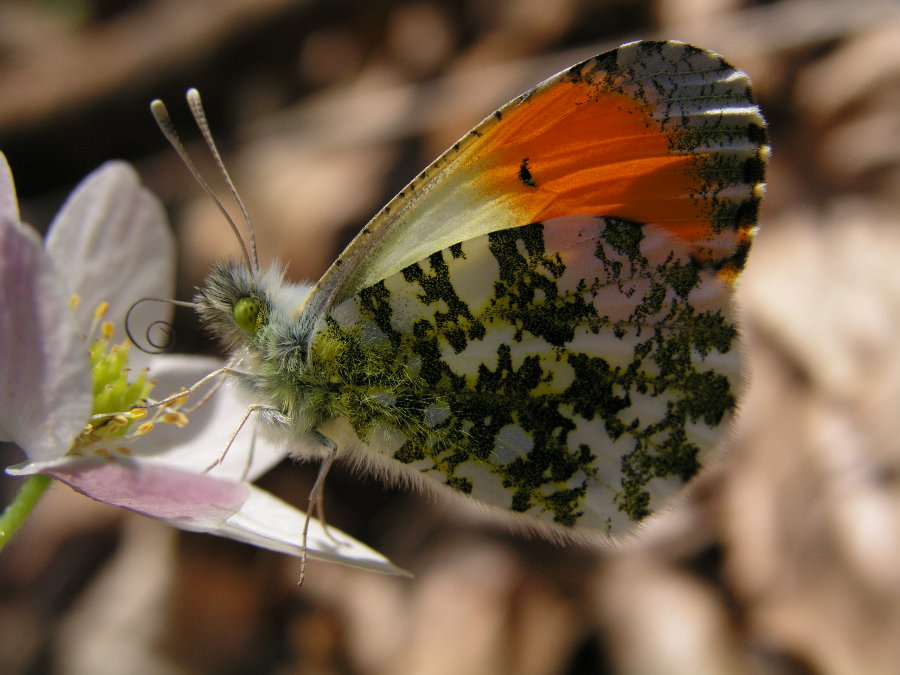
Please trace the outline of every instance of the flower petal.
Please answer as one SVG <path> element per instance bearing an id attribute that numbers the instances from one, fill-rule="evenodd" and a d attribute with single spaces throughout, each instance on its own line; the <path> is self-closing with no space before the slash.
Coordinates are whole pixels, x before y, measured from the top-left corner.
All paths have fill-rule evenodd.
<path id="1" fill-rule="evenodd" d="M 62 284 L 53 261 L 44 250 L 39 236 L 30 228 L 0 216 L 0 293 L 4 299 L 0 307 L 0 438 L 13 441 L 21 447 L 31 461 L 41 461 L 63 456 L 83 427 L 91 411 L 91 378 L 88 354 L 71 317 L 67 299 L 61 291 Z"/>
<path id="2" fill-rule="evenodd" d="M 0 218 L 5 218 L 10 221 L 14 222 L 18 222 L 20 218 L 14 183 L 11 171 L 5 156 L 0 151 Z"/>
<path id="3" fill-rule="evenodd" d="M 110 302 L 109 319 L 121 328 L 126 311 L 138 299 L 149 296 L 169 297 L 173 294 L 175 245 L 163 209 L 156 197 L 142 186 L 134 169 L 124 162 L 108 162 L 85 178 L 70 196 L 51 226 L 47 236 L 47 249 L 66 279 L 70 290 L 83 298 L 78 317 L 84 331 L 89 326 L 96 306 L 102 301 Z M 155 303 L 137 307 L 132 317 L 132 324 L 139 328 L 147 326 L 155 319 L 166 318 L 170 308 L 161 309 Z"/>
<path id="4" fill-rule="evenodd" d="M 40 473 L 56 478 L 95 500 L 122 507 L 199 531 L 216 526 L 238 510 L 249 494 L 249 485 L 162 466 L 148 465 L 139 461 L 117 459 L 113 460 L 97 458 L 69 458 L 41 466 Z"/>
<path id="5" fill-rule="evenodd" d="M 269 493 L 251 486 L 251 494 L 238 513 L 227 520 L 225 527 L 216 532 L 220 535 L 277 551 L 299 556 L 301 551 L 301 537 L 306 514 L 289 506 Z M 411 576 L 408 572 L 395 566 L 377 552 L 336 528 L 329 527 L 327 535 L 320 521 L 314 518 L 310 521 L 308 537 L 308 554 L 310 558 L 337 563 L 392 575 Z"/>
<path id="6" fill-rule="evenodd" d="M 94 499 L 159 519 L 184 530 L 214 534 L 275 551 L 297 556 L 301 555 L 301 538 L 306 515 L 270 494 L 251 485 L 149 464 L 139 461 L 115 461 L 92 458 L 68 458 L 42 465 L 32 464 L 25 470 L 12 470 L 14 474 L 40 473 L 51 476 Z M 309 557 L 389 574 L 409 575 L 375 551 L 341 531 L 329 527 L 330 538 L 319 521 L 311 519 L 307 547 Z"/>

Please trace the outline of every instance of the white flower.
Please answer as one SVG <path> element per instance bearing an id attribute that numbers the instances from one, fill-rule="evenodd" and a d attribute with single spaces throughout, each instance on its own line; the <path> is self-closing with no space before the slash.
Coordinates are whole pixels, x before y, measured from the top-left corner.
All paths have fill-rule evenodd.
<path id="1" fill-rule="evenodd" d="M 20 222 L 11 171 L 0 153 L 0 407 L 0 439 L 14 442 L 24 451 L 28 462 L 6 470 L 13 475 L 43 474 L 55 478 L 94 499 L 142 513 L 187 530 L 211 533 L 299 556 L 305 514 L 250 484 L 281 459 L 287 452 L 252 436 L 248 428 L 239 435 L 221 464 L 210 471 L 205 470 L 222 451 L 244 410 L 225 385 L 208 403 L 191 415 L 188 426 L 153 423 L 129 417 L 96 417 L 96 413 L 126 412 L 150 390 L 140 368 L 123 369 L 129 357 L 133 366 L 147 366 L 161 396 L 178 391 L 223 365 L 212 358 L 131 353 L 125 345 L 110 346 L 111 324 L 103 322 L 106 316 L 121 322 L 129 306 L 144 296 L 171 297 L 174 274 L 174 245 L 160 204 L 139 182 L 137 175 L 126 163 L 110 162 L 88 176 L 69 198 L 49 230 L 45 244 L 32 228 Z M 308 556 L 393 574 L 402 572 L 376 552 L 331 527 L 327 536 L 318 520 L 310 522 Z M 159 304 L 134 311 L 134 324 L 144 326 L 159 315 Z M 167 418 L 182 424 L 184 415 L 171 415 Z"/>

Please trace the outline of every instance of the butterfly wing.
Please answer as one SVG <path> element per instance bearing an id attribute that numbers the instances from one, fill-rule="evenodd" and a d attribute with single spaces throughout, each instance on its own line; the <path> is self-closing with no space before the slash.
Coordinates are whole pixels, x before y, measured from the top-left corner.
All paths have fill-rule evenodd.
<path id="1" fill-rule="evenodd" d="M 752 99 L 747 78 L 714 54 L 676 42 L 639 42 L 625 46 L 562 72 L 498 111 L 429 167 L 366 227 L 314 290 L 300 318 L 313 328 L 308 361 L 319 380 L 315 426 L 341 448 L 359 449 L 359 460 L 391 474 L 434 481 L 496 505 L 559 523 L 617 530 L 649 513 L 696 472 L 734 408 L 739 366 L 729 299 L 755 227 L 767 149 L 764 123 Z"/>
<path id="2" fill-rule="evenodd" d="M 373 461 L 377 452 L 386 471 L 401 466 L 411 475 L 439 482 L 483 501 L 558 523 L 616 530 L 649 514 L 667 496 L 695 474 L 734 405 L 739 376 L 735 328 L 725 308 L 731 288 L 712 268 L 696 264 L 689 247 L 661 227 L 613 218 L 570 216 L 482 235 L 446 248 L 361 291 L 334 309 L 312 347 L 317 370 L 333 369 L 345 384 L 329 403 L 332 420 L 319 428 L 342 447 L 362 449 L 361 461 Z"/>
<path id="3" fill-rule="evenodd" d="M 765 124 L 753 100 L 748 77 L 716 55 L 681 42 L 633 42 L 565 70 L 497 110 L 423 171 L 372 219 L 319 281 L 304 309 L 302 321 L 311 326 L 326 309 L 438 250 L 485 233 L 557 217 L 580 214 L 617 216 L 641 222 L 656 223 L 694 245 L 697 254 L 713 259 L 723 272 L 737 273 L 743 265 L 759 204 L 767 150 Z"/>

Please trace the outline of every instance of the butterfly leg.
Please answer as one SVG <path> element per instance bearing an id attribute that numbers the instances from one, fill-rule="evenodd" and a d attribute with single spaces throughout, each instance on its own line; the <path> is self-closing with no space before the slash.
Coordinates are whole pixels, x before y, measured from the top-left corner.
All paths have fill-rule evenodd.
<path id="1" fill-rule="evenodd" d="M 183 408 L 183 412 L 189 415 L 204 406 L 221 387 L 225 381 L 225 377 L 220 377 L 199 400 L 194 405 Z M 225 371 L 218 374 L 225 375 L 236 371 Z"/>
<path id="2" fill-rule="evenodd" d="M 240 371 L 236 371 L 229 365 L 211 372 L 184 390 L 174 393 L 158 401 L 150 402 L 141 404 L 134 407 L 147 409 L 151 408 L 162 407 L 195 393 L 199 389 L 212 380 L 223 375 L 241 375 Z M 207 401 L 210 396 L 204 396 L 201 402 L 201 405 Z M 217 390 L 220 385 L 216 385 L 212 392 Z M 194 406 L 194 409 L 200 406 Z"/>
<path id="3" fill-rule="evenodd" d="M 316 515 L 321 522 L 326 536 L 336 545 L 340 545 L 340 541 L 332 535 L 329 529 L 324 509 L 324 474 L 321 473 L 323 468 L 326 474 L 333 460 L 337 453 L 337 446 L 332 440 L 320 432 L 316 428 L 309 433 L 318 443 L 326 448 L 330 454 L 326 469 L 324 463 L 320 469 L 320 474 L 314 486 L 314 493 L 318 487 L 318 493 L 315 507 Z"/>
<path id="4" fill-rule="evenodd" d="M 298 588 L 302 586 L 305 576 L 305 571 L 307 559 L 307 542 L 309 525 L 314 510 L 318 516 L 328 537 L 337 544 L 337 540 L 329 533 L 325 520 L 323 494 L 324 496 L 324 481 L 337 455 L 337 445 L 330 439 L 319 432 L 313 431 L 317 438 L 330 452 L 323 460 L 309 497 L 309 504 L 304 524 L 302 535 L 300 577 L 297 584 Z"/>
<path id="5" fill-rule="evenodd" d="M 251 404 L 244 413 L 236 427 L 230 436 L 225 446 L 214 461 L 202 471 L 204 473 L 208 472 L 220 464 L 224 459 L 237 436 L 252 414 L 262 410 L 270 411 L 275 409 L 262 404 Z M 253 445 L 251 443 L 251 449 L 244 472 L 246 476 L 252 459 Z"/>

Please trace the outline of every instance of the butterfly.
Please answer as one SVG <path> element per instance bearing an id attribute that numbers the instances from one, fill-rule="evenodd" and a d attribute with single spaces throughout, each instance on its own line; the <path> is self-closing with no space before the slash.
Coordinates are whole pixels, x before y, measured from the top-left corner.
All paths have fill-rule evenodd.
<path id="1" fill-rule="evenodd" d="M 230 372 L 268 436 L 284 442 L 296 456 L 344 461 L 396 483 L 461 493 L 515 515 L 514 520 L 615 533 L 648 516 L 697 473 L 727 428 L 740 391 L 741 371 L 732 295 L 754 237 L 768 151 L 766 127 L 746 76 L 710 51 L 673 41 L 641 41 L 628 44 L 568 68 L 497 110 L 424 170 L 363 228 L 312 289 L 285 281 L 278 266 L 263 270 L 244 245 L 244 260 L 215 264 L 195 300 L 202 321 L 231 353 Z"/>

